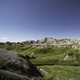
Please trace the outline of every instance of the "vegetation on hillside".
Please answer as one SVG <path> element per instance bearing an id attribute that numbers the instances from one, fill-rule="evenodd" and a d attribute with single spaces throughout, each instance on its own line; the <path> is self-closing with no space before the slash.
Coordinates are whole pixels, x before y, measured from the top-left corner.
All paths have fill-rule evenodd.
<path id="1" fill-rule="evenodd" d="M 66 48 L 62 47 L 50 47 L 42 48 L 32 47 L 31 43 L 24 43 L 26 44 L 22 43 L 12 43 L 9 42 L 5 43 L 0 43 L 0 47 L 1 49 L 5 49 L 10 51 L 14 51 L 18 53 L 18 55 L 23 55 L 26 60 L 26 55 L 28 55 L 31 59 L 32 63 L 38 66 L 38 68 L 39 68 L 43 71 L 41 71 L 44 76 L 44 80 L 80 80 L 80 76 L 79 78 L 80 72 L 80 49 L 77 49 L 65 47 Z"/>

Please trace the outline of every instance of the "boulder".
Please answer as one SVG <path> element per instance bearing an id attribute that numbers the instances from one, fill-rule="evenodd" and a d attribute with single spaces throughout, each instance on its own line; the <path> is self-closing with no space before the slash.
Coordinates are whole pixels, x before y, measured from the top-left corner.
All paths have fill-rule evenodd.
<path id="1" fill-rule="evenodd" d="M 0 80 L 42 80 L 43 75 L 42 77 L 42 75 L 35 65 L 31 63 L 31 62 L 28 56 L 26 58 L 28 59 L 25 59 L 19 56 L 15 53 L 13 52 L 9 52 L 5 50 L 0 50 Z"/>

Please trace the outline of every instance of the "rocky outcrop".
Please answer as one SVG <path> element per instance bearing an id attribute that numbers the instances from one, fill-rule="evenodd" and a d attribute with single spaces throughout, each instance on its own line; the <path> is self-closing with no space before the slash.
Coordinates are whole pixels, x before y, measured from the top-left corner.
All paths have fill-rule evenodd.
<path id="1" fill-rule="evenodd" d="M 26 60 L 23 58 L 12 52 L 8 52 L 3 50 L 0 50 L 0 80 L 42 80 L 42 75 L 35 65 L 32 64 L 27 55 L 26 59 L 27 58 Z"/>

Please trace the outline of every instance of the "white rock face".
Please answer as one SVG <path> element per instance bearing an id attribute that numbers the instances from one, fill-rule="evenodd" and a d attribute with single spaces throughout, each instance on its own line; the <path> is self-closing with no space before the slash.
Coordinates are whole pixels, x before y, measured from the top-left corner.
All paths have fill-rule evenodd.
<path id="1" fill-rule="evenodd" d="M 71 55 L 66 54 L 64 58 L 64 62 L 66 60 L 76 60 L 76 56 L 74 55 L 71 56 Z"/>
<path id="2" fill-rule="evenodd" d="M 64 60 L 68 60 L 69 56 L 67 54 L 64 58 Z"/>
<path id="3" fill-rule="evenodd" d="M 41 71 L 43 75 L 47 75 L 49 73 L 43 69 L 40 68 L 40 72 Z"/>

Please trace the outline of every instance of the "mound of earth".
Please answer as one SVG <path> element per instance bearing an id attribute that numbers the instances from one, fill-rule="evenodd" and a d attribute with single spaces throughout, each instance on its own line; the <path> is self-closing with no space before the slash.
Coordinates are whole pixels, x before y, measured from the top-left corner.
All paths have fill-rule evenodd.
<path id="1" fill-rule="evenodd" d="M 0 80 L 42 80 L 42 76 L 40 72 L 35 65 L 32 64 L 28 58 L 28 57 L 26 57 L 27 59 L 26 60 L 23 58 L 19 56 L 13 52 L 9 52 L 4 50 L 0 50 Z"/>

